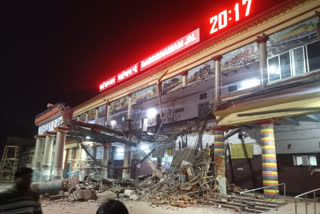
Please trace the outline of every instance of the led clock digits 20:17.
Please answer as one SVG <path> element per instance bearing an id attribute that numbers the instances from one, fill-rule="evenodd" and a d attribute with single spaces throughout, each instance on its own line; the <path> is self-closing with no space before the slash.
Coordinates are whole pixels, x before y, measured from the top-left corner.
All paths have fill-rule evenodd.
<path id="1" fill-rule="evenodd" d="M 223 29 L 229 25 L 230 23 L 237 22 L 243 18 L 241 17 L 245 17 L 249 16 L 251 7 L 252 0 L 242 0 L 242 2 L 240 3 L 236 3 L 233 7 L 232 9 L 226 10 L 221 11 L 219 14 L 215 15 L 210 18 L 210 24 L 212 24 L 211 31 L 210 29 L 210 34 L 213 34 L 222 29 Z M 245 13 L 244 14 L 242 13 L 243 9 L 245 9 Z"/>

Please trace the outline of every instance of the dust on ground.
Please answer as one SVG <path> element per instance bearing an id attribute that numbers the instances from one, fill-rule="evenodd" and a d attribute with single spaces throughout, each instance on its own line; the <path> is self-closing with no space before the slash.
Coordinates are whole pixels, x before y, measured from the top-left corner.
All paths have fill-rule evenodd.
<path id="1" fill-rule="evenodd" d="M 214 207 L 215 206 L 201 206 L 182 208 L 175 207 L 169 206 L 159 206 L 151 205 L 151 203 L 143 201 L 133 201 L 125 200 L 124 203 L 127 207 L 130 214 L 189 214 L 231 214 L 240 213 L 233 210 Z M 44 200 L 43 199 L 42 204 L 43 213 L 46 214 L 85 214 L 94 214 L 100 205 L 96 201 L 88 202 L 82 202 L 54 201 Z M 294 204 L 292 201 L 287 204 L 279 208 L 264 213 L 271 214 L 294 214 Z M 305 212 L 305 203 L 298 203 L 298 213 L 302 213 Z M 313 213 L 313 203 L 308 203 L 308 209 L 309 213 Z M 317 203 L 317 214 L 320 214 L 320 203 Z"/>

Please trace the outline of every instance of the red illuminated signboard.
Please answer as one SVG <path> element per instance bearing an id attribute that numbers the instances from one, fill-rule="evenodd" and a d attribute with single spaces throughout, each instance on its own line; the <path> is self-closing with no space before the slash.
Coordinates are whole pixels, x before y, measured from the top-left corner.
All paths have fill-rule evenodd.
<path id="1" fill-rule="evenodd" d="M 116 76 L 113 77 L 105 81 L 99 85 L 99 90 L 100 92 L 109 88 L 115 85 L 116 83 Z"/>
<path id="2" fill-rule="evenodd" d="M 138 73 L 138 63 L 134 65 L 118 74 L 117 77 L 117 82 L 123 81 L 124 80 Z"/>
<path id="3" fill-rule="evenodd" d="M 100 92 L 110 88 L 127 79 L 135 75 L 141 71 L 167 58 L 183 50 L 188 47 L 192 46 L 194 44 L 198 43 L 200 40 L 200 33 L 199 29 L 197 29 L 183 37 L 166 47 L 149 57 L 134 65 L 123 71 L 119 73 L 115 76 L 105 81 L 99 85 L 99 90 Z M 140 68 L 139 67 L 140 64 Z"/>
<path id="4" fill-rule="evenodd" d="M 198 43 L 200 40 L 200 33 L 199 29 L 197 29 L 192 32 L 176 41 L 168 46 L 162 49 L 151 56 L 150 56 L 146 58 L 140 62 L 141 70 L 143 70 L 177 53 L 183 50 L 188 47 L 192 46 L 194 44 Z"/>
<path id="5" fill-rule="evenodd" d="M 252 0 L 243 0 L 239 3 L 237 3 L 231 8 L 224 10 L 210 18 L 210 24 L 212 24 L 210 32 L 210 34 L 213 34 L 227 27 L 227 26 L 232 24 L 241 20 L 245 17 L 249 16 L 251 7 Z"/>

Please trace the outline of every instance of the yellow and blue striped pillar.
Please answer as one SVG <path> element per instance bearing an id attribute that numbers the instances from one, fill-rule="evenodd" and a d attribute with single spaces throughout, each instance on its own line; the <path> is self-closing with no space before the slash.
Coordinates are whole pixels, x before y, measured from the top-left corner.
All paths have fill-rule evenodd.
<path id="1" fill-rule="evenodd" d="M 217 183 L 216 187 L 217 191 L 221 193 L 226 194 L 226 182 L 225 163 L 225 151 L 224 132 L 228 130 L 227 129 L 226 127 L 215 127 L 214 129 L 213 127 L 214 135 L 214 159 L 216 171 L 215 172 Z"/>
<path id="2" fill-rule="evenodd" d="M 263 185 L 266 186 L 276 185 L 278 184 L 278 175 L 277 166 L 276 151 L 274 135 L 274 122 L 275 121 L 271 120 L 260 121 L 261 128 L 261 132 L 262 154 L 262 165 L 263 181 Z M 272 187 L 265 189 L 264 188 L 264 192 L 265 198 L 270 199 L 274 199 L 278 198 L 279 191 L 279 187 L 277 186 L 276 187 Z"/>

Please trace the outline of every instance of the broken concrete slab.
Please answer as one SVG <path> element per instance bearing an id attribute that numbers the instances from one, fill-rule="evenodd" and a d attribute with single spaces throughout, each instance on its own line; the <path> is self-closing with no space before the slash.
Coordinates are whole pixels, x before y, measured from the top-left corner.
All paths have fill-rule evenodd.
<path id="1" fill-rule="evenodd" d="M 135 194 L 135 191 L 134 190 L 130 190 L 128 189 L 124 191 L 124 196 L 126 197 L 130 197 L 130 196 Z"/>
<path id="2" fill-rule="evenodd" d="M 135 195 L 132 195 L 128 198 L 131 200 L 135 201 L 139 199 L 139 196 L 134 194 Z"/>
<path id="3" fill-rule="evenodd" d="M 117 194 L 111 191 L 106 191 L 102 193 L 97 193 L 96 195 L 98 199 L 98 202 L 101 203 L 105 203 L 109 200 L 118 198 L 117 197 Z"/>

